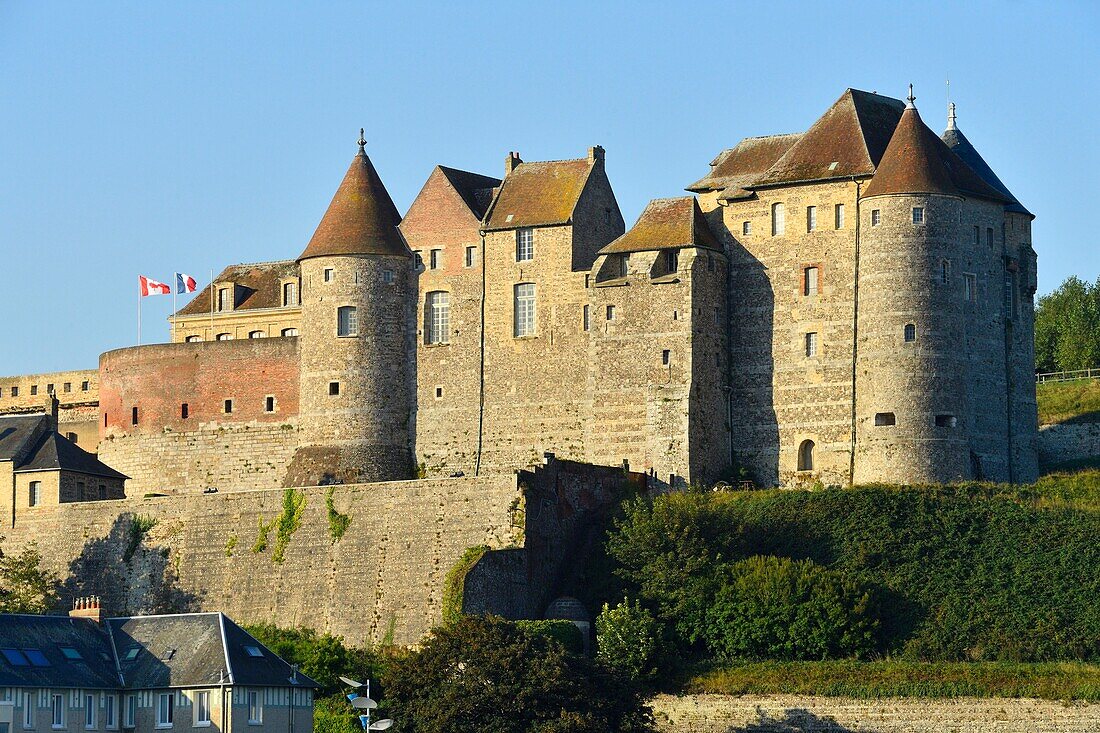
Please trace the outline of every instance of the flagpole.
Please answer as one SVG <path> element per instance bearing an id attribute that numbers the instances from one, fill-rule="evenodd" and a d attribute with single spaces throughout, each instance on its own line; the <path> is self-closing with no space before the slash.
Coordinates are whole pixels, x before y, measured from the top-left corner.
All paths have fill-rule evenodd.
<path id="1" fill-rule="evenodd" d="M 210 306 L 210 340 L 215 340 L 214 327 L 214 292 L 213 271 L 211 267 L 209 274 L 209 278 Z"/>
<path id="2" fill-rule="evenodd" d="M 141 346 L 141 303 L 142 297 L 140 283 L 140 278 L 139 281 L 139 287 L 137 293 L 138 297 L 137 302 L 137 345 Z"/>
<path id="3" fill-rule="evenodd" d="M 170 342 L 174 341 L 174 327 L 175 323 L 174 321 L 177 310 L 176 300 L 179 283 L 181 279 L 180 274 L 176 272 L 175 276 L 175 280 L 172 284 L 173 303 L 172 316 L 170 320 Z"/>

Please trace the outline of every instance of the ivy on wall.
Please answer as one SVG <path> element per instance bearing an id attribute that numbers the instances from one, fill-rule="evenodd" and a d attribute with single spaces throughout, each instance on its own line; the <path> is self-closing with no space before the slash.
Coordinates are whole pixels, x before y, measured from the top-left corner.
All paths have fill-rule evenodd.
<path id="1" fill-rule="evenodd" d="M 443 622 L 447 624 L 453 623 L 462 617 L 462 610 L 464 595 L 464 587 L 467 574 L 490 549 L 487 545 L 480 545 L 467 548 L 446 575 L 442 596 L 442 612 Z"/>

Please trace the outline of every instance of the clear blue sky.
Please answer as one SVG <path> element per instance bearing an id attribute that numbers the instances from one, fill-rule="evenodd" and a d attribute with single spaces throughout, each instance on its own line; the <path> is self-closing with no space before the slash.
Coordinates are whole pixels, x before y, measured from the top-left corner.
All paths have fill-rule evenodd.
<path id="1" fill-rule="evenodd" d="M 745 136 L 805 130 L 848 86 L 902 97 L 912 80 L 922 115 L 937 132 L 945 126 L 945 80 L 949 75 L 961 128 L 1022 202 L 1037 214 L 1033 241 L 1040 257 L 1040 292 L 1048 292 L 1071 273 L 1093 280 L 1100 272 L 1096 219 L 1100 207 L 1097 70 L 1100 65 L 1100 3 L 764 3 L 369 3 L 57 2 L 0 0 L 0 375 L 94 367 L 101 351 L 135 343 L 136 276 L 168 279 L 178 269 L 204 281 L 228 263 L 294 258 L 304 247 L 354 153 L 359 126 L 366 127 L 370 154 L 399 208 L 405 210 L 436 163 L 500 176 L 506 151 L 517 150 L 528 160 L 580 157 L 592 143 L 605 145 L 609 175 L 629 224 L 650 198 L 676 194 L 704 173 L 714 154 Z M 170 296 L 145 299 L 145 341 L 166 340 Z"/>

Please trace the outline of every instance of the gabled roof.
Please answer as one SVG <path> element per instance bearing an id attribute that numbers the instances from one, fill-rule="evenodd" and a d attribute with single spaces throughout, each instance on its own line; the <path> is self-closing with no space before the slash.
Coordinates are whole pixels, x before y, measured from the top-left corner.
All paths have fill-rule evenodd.
<path id="1" fill-rule="evenodd" d="M 610 254 L 697 247 L 722 251 L 721 245 L 709 227 L 695 198 L 691 196 L 651 200 L 632 228 L 600 250 L 600 254 Z"/>
<path id="2" fill-rule="evenodd" d="M 501 184 L 502 180 L 479 174 L 460 170 L 439 165 L 438 168 L 461 197 L 476 219 L 480 221 L 484 216 L 493 197 L 494 189 Z"/>
<path id="3" fill-rule="evenodd" d="M 700 192 L 724 190 L 720 197 L 725 200 L 748 197 L 752 195 L 745 187 L 759 178 L 801 137 L 800 133 L 748 138 L 741 140 L 736 147 L 722 151 L 711 163 L 711 170 L 706 176 L 687 187 L 689 191 Z"/>
<path id="4" fill-rule="evenodd" d="M 879 163 L 905 105 L 899 100 L 876 94 L 848 88 L 823 116 L 818 120 L 753 185 L 764 186 L 872 175 Z"/>
<path id="5" fill-rule="evenodd" d="M 298 260 L 331 255 L 409 255 L 409 251 L 397 227 L 401 218 L 398 211 L 369 158 L 361 146 L 310 241 Z"/>
<path id="6" fill-rule="evenodd" d="M 12 461 L 14 472 L 62 470 L 102 477 L 124 479 L 129 478 L 103 463 L 94 454 L 88 453 L 52 428 L 51 418 L 44 414 L 13 416 L 0 416 L 0 461 Z"/>
<path id="7" fill-rule="evenodd" d="M 926 193 L 950 195 L 969 195 L 1006 202 L 1005 197 L 987 184 L 955 154 L 922 121 L 915 107 L 905 109 L 874 176 L 864 192 L 863 197 L 895 194 Z"/>
<path id="8" fill-rule="evenodd" d="M 218 276 L 214 282 L 223 282 L 230 281 L 236 284 L 234 311 L 282 307 L 281 280 L 299 277 L 300 268 L 297 262 L 293 260 L 272 262 L 235 264 L 228 266 Z M 212 304 L 211 290 L 215 285 L 211 283 L 196 294 L 193 299 L 177 312 L 175 316 L 202 315 L 209 314 Z"/>
<path id="9" fill-rule="evenodd" d="M 486 230 L 498 230 L 537 226 L 554 226 L 568 223 L 579 200 L 594 164 L 587 159 L 521 163 L 506 176 L 488 215 Z"/>
<path id="10" fill-rule="evenodd" d="M 966 163 L 971 169 L 981 177 L 983 181 L 1003 195 L 1009 202 L 1006 206 L 1006 210 L 1027 215 L 1033 216 L 1018 200 L 1004 184 L 961 131 L 955 126 L 954 105 L 952 105 L 952 114 L 948 128 L 941 137 L 946 146 Z"/>
<path id="11" fill-rule="evenodd" d="M 13 614 L 1 614 L 0 619 L 0 649 L 36 649 L 45 656 L 48 666 L 14 665 L 0 652 L 0 687 L 36 687 L 53 688 L 116 689 L 120 686 L 109 638 L 105 629 L 91 619 Z M 81 659 L 69 660 L 60 649 L 64 646 L 75 649 Z"/>

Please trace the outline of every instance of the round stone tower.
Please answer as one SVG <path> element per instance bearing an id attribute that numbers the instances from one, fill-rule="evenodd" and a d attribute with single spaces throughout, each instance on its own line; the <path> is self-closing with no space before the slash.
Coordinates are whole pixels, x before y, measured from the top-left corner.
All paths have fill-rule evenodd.
<path id="1" fill-rule="evenodd" d="M 962 309 L 966 296 L 958 250 L 963 237 L 964 198 L 954 180 L 949 150 L 924 124 L 910 98 L 874 176 L 860 199 L 856 385 L 856 449 L 853 482 L 933 483 L 965 479 L 973 474 L 968 434 L 967 353 Z"/>
<path id="2" fill-rule="evenodd" d="M 300 375 L 300 444 L 285 481 L 287 485 L 368 482 L 407 479 L 413 476 L 412 458 L 415 290 L 413 257 L 397 227 L 401 217 L 367 155 L 361 135 L 360 148 L 307 247 L 299 257 L 301 282 Z"/>

